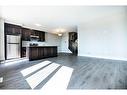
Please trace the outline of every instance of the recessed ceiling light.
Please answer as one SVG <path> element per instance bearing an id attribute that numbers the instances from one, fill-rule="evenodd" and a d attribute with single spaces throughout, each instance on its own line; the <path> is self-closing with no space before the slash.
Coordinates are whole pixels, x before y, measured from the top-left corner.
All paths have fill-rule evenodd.
<path id="1" fill-rule="evenodd" d="M 40 24 L 34 24 L 37 26 L 43 26 Z"/>

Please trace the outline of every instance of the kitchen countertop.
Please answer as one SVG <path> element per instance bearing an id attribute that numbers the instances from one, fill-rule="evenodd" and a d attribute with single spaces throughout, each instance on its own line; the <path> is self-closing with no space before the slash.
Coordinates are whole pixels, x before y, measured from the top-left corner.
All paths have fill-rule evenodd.
<path id="1" fill-rule="evenodd" d="M 47 47 L 58 47 L 56 46 L 30 46 L 27 48 L 36 48 Z"/>

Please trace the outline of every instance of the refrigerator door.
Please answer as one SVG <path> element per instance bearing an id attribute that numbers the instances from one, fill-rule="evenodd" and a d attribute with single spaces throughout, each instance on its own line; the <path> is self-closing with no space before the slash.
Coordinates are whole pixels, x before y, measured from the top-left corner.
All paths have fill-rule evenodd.
<path id="1" fill-rule="evenodd" d="M 20 58 L 20 43 L 21 37 L 20 36 L 8 35 L 7 36 L 7 59 Z"/>
<path id="2" fill-rule="evenodd" d="M 7 43 L 20 43 L 21 36 L 9 35 L 7 35 Z"/>

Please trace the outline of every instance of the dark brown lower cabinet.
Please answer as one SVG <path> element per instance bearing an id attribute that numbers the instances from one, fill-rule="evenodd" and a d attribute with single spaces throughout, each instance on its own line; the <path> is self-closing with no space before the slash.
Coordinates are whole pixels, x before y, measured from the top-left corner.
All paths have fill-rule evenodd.
<path id="1" fill-rule="evenodd" d="M 40 46 L 36 47 L 28 47 L 29 56 L 28 56 L 30 61 L 40 59 L 51 57 L 56 57 L 57 55 L 57 46 Z"/>

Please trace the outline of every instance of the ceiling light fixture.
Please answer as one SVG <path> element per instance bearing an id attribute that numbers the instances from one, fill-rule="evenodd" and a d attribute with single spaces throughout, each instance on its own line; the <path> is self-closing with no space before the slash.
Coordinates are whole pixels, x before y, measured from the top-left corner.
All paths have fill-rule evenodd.
<path id="1" fill-rule="evenodd" d="M 55 30 L 57 35 L 60 36 L 62 36 L 65 31 L 66 30 L 62 28 L 58 28 Z"/>
<path id="2" fill-rule="evenodd" d="M 58 33 L 58 36 L 62 36 L 62 33 Z"/>
<path id="3" fill-rule="evenodd" d="M 39 26 L 43 26 L 40 24 L 35 24 L 35 25 L 41 27 Z"/>

